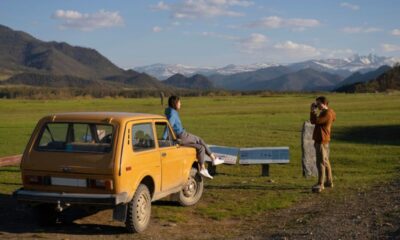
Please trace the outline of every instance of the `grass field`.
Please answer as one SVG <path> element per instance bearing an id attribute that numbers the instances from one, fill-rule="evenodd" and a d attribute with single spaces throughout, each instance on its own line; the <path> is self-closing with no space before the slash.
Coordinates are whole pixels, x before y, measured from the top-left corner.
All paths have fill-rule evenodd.
<path id="1" fill-rule="evenodd" d="M 226 166 L 218 167 L 218 174 L 214 180 L 206 182 L 206 190 L 199 204 L 191 208 L 184 208 L 166 204 L 156 205 L 153 209 L 153 217 L 163 220 L 178 222 L 187 222 L 194 216 L 215 219 L 257 218 L 257 214 L 273 209 L 286 207 L 300 201 L 306 201 L 314 196 L 310 192 L 310 187 L 315 183 L 315 179 L 304 179 L 301 174 L 301 147 L 300 136 L 302 124 L 309 116 L 309 106 L 316 96 L 311 94 L 288 95 L 216 97 L 184 98 L 182 102 L 181 118 L 187 130 L 202 137 L 210 144 L 241 147 L 274 146 L 290 146 L 291 163 L 287 165 L 275 165 L 270 168 L 271 177 L 260 177 L 261 170 L 260 166 Z M 324 193 L 327 197 L 339 196 L 361 188 L 368 188 L 373 185 L 388 182 L 398 174 L 400 165 L 400 92 L 390 94 L 329 94 L 330 106 L 337 112 L 337 120 L 334 125 L 331 152 L 335 189 Z M 37 121 L 46 114 L 71 111 L 120 111 L 154 113 L 163 114 L 163 109 L 156 98 L 147 99 L 96 99 L 40 101 L 22 100 L 0 100 L 0 156 L 18 154 L 22 152 Z M 17 167 L 0 168 L 0 194 L 8 194 L 20 187 L 19 171 Z"/>

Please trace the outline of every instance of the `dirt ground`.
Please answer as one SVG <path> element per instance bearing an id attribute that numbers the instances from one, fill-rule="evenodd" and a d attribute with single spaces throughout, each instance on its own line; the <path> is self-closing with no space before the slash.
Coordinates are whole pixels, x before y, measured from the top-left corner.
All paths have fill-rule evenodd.
<path id="1" fill-rule="evenodd" d="M 129 234 L 125 232 L 123 224 L 111 220 L 111 210 L 106 210 L 90 215 L 83 211 L 68 212 L 64 218 L 65 223 L 60 223 L 51 227 L 41 227 L 36 224 L 31 212 L 23 208 L 18 208 L 14 200 L 9 195 L 0 195 L 0 239 L 116 239 L 400 239 L 400 180 L 386 185 L 376 186 L 366 191 L 358 190 L 353 193 L 330 199 L 322 194 L 311 195 L 310 201 L 298 204 L 290 208 L 271 211 L 252 218 L 217 221 L 203 218 L 194 215 L 188 223 L 171 223 L 153 218 L 147 231 L 141 234 Z M 167 204 L 171 205 L 171 202 L 157 202 L 158 207 Z"/>

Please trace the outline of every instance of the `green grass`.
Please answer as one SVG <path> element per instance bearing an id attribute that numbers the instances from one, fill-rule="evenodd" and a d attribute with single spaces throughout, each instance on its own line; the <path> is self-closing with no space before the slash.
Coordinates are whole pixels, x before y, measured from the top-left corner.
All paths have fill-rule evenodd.
<path id="1" fill-rule="evenodd" d="M 226 166 L 218 167 L 218 175 L 214 180 L 206 182 L 206 189 L 203 197 L 199 204 L 190 208 L 185 208 L 160 204 L 153 207 L 153 216 L 164 221 L 181 222 L 189 221 L 194 216 L 219 220 L 245 217 L 256 218 L 257 214 L 274 209 L 284 208 L 301 201 L 305 201 L 316 196 L 310 193 L 310 187 L 316 180 L 302 178 L 300 137 L 302 124 L 309 116 L 309 106 L 316 96 L 309 94 L 290 94 L 291 95 L 217 97 L 183 98 L 181 117 L 186 130 L 200 136 L 210 144 L 241 147 L 274 146 L 290 146 L 291 161 L 290 165 L 272 165 L 270 169 L 271 177 L 261 177 L 261 166 Z M 390 94 L 329 94 L 330 106 L 337 112 L 337 120 L 334 124 L 331 148 L 331 158 L 336 189 L 325 193 L 322 197 L 342 196 L 360 188 L 364 189 L 376 184 L 388 182 L 394 178 L 399 171 L 400 162 L 400 101 L 400 93 Z M 23 100 L 0 100 L 0 156 L 18 154 L 22 152 L 37 121 L 45 115 L 58 112 L 77 111 L 120 111 L 154 113 L 163 114 L 158 98 L 148 99 L 87 99 L 39 101 Z M 0 168 L 0 193 L 9 194 L 19 186 L 20 180 L 18 169 L 14 167 Z"/>

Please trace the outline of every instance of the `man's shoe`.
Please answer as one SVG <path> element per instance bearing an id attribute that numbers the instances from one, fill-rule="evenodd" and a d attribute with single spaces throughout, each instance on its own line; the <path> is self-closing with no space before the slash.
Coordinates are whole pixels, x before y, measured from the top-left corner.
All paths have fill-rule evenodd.
<path id="1" fill-rule="evenodd" d="M 224 160 L 218 157 L 216 157 L 212 162 L 213 166 L 219 165 L 224 163 Z"/>
<path id="2" fill-rule="evenodd" d="M 324 185 L 324 187 L 329 188 L 333 188 L 334 184 L 333 186 L 333 182 L 325 182 Z"/>
<path id="3" fill-rule="evenodd" d="M 323 191 L 324 190 L 324 186 L 319 184 L 317 184 L 312 187 L 312 192 L 317 193 L 319 193 Z"/>
<path id="4" fill-rule="evenodd" d="M 201 171 L 200 169 L 200 174 L 205 177 L 212 179 L 214 178 L 209 174 L 209 173 L 207 169 L 202 169 Z"/>

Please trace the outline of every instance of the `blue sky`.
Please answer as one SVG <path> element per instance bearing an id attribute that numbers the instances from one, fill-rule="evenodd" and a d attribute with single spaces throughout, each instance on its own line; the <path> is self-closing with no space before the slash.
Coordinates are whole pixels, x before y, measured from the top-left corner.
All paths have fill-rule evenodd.
<path id="1" fill-rule="evenodd" d="M 42 40 L 49 41 L 62 41 L 72 44 L 96 49 L 120 67 L 128 68 L 156 63 L 181 64 L 200 66 L 223 66 L 228 64 L 275 63 L 287 63 L 316 58 L 345 57 L 358 53 L 364 55 L 371 53 L 386 56 L 400 56 L 400 1 L 375 1 L 291 0 L 262 1 L 258 0 L 177 0 L 173 1 L 113 0 L 80 1 L 76 0 L 0 0 L 0 23 L 17 30 L 25 31 Z"/>

